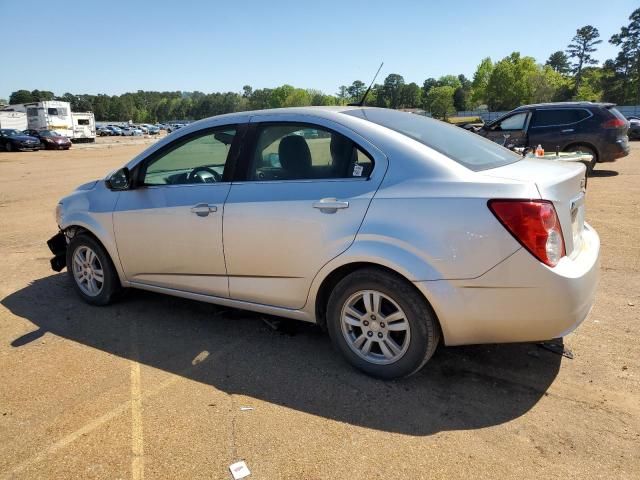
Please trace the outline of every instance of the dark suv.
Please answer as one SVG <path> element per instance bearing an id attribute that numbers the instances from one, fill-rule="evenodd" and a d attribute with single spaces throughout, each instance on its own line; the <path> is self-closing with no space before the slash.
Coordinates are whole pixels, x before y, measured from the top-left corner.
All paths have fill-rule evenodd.
<path id="1" fill-rule="evenodd" d="M 609 162 L 629 154 L 628 133 L 629 123 L 623 115 L 615 108 L 615 104 L 584 102 L 565 102 L 521 106 L 495 121 L 483 126 L 477 133 L 509 148 L 522 147 L 534 149 L 540 144 L 546 152 L 559 150 L 565 152 L 580 151 L 594 155 L 588 169 L 592 170 L 597 162 Z"/>

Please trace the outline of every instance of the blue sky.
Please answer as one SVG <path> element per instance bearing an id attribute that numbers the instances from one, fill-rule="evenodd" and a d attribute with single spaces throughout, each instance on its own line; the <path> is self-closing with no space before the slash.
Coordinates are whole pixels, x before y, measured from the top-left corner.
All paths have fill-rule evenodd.
<path id="1" fill-rule="evenodd" d="M 566 0 L 506 1 L 500 0 L 412 1 L 395 0 L 356 2 L 326 0 L 285 2 L 276 0 L 231 2 L 174 0 L 168 1 L 92 1 L 26 2 L 0 0 L 0 16 L 5 47 L 0 72 L 0 98 L 7 98 L 11 92 L 20 88 L 53 90 L 57 95 L 65 92 L 118 94 L 134 90 L 239 91 L 247 83 L 255 88 L 272 87 L 285 83 L 335 94 L 339 85 L 358 79 L 368 82 L 382 60 L 385 64 L 378 80 L 390 73 L 401 73 L 407 82 L 421 83 L 428 77 L 462 73 L 470 77 L 483 56 L 497 60 L 516 50 L 543 63 L 551 52 L 566 48 L 577 28 L 590 23 L 599 29 L 603 41 L 596 56 L 601 60 L 613 57 L 617 50 L 606 41 L 624 25 L 633 9 L 638 7 L 638 0 Z M 38 12 L 30 21 L 28 12 Z"/>

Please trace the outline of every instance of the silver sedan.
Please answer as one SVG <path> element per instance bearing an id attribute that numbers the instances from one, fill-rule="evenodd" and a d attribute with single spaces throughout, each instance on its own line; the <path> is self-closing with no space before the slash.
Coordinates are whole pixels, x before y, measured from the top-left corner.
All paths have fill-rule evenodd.
<path id="1" fill-rule="evenodd" d="M 539 341 L 563 336 L 580 325 L 592 307 L 599 274 L 599 237 L 584 220 L 585 167 L 524 158 L 486 139 L 436 120 L 394 110 L 354 107 L 310 107 L 229 114 L 205 119 L 180 129 L 155 144 L 103 180 L 88 183 L 60 201 L 55 214 L 60 232 L 49 241 L 54 271 L 65 268 L 81 298 L 96 306 L 110 303 L 122 288 L 136 288 L 321 324 L 346 360 L 370 375 L 389 379 L 415 373 L 429 360 L 438 345 Z"/>

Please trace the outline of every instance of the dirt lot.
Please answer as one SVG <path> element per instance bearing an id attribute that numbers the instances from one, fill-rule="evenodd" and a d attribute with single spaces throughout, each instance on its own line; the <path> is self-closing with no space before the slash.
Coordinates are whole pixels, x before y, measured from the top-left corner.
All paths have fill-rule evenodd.
<path id="1" fill-rule="evenodd" d="M 484 346 L 440 348 L 426 369 L 410 379 L 396 382 L 377 382 L 354 371 L 333 351 L 327 338 L 313 327 L 302 325 L 291 334 L 272 332 L 256 315 L 135 291 L 114 306 L 99 308 L 85 306 L 73 292 L 65 274 L 50 271 L 46 241 L 55 231 L 53 211 L 59 197 L 121 165 L 144 147 L 145 139 L 100 140 L 98 145 L 74 146 L 70 152 L 0 153 L 0 478 L 229 478 L 228 465 L 244 458 L 256 479 L 541 478 L 640 479 L 640 143 L 634 143 L 632 155 L 613 164 L 599 166 L 589 184 L 587 217 L 602 238 L 602 281 L 592 315 L 564 343 L 576 355 L 572 361 L 533 345 Z"/>

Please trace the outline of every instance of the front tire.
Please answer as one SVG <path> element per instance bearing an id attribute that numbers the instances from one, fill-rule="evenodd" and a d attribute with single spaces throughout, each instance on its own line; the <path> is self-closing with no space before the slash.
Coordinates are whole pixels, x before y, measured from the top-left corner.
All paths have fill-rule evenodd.
<path id="1" fill-rule="evenodd" d="M 7 152 L 11 152 L 15 150 L 14 149 L 13 146 L 11 142 L 7 142 L 5 145 L 5 148 Z"/>
<path id="2" fill-rule="evenodd" d="M 120 289 L 120 285 L 117 273 L 109 256 L 100 243 L 87 234 L 78 234 L 71 239 L 67 247 L 66 258 L 67 270 L 76 291 L 83 300 L 89 304 L 102 306 L 111 303 L 115 295 Z"/>
<path id="3" fill-rule="evenodd" d="M 327 311 L 327 324 L 330 336 L 335 346 L 352 365 L 369 375 L 384 379 L 390 379 L 409 376 L 419 371 L 435 352 L 440 338 L 440 330 L 435 315 L 424 298 L 408 281 L 379 269 L 367 268 L 349 274 L 337 284 L 330 296 Z"/>

